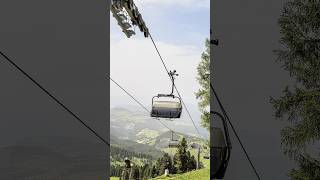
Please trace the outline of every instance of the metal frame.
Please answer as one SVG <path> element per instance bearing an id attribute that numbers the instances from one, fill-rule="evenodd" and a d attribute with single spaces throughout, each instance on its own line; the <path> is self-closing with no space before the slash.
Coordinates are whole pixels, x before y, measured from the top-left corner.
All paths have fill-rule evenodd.
<path id="1" fill-rule="evenodd" d="M 171 131 L 171 140 L 169 142 L 168 147 L 171 148 L 175 148 L 179 146 L 179 141 L 178 140 L 174 140 L 173 137 L 173 133 L 175 132 Z M 170 145 L 171 141 L 172 142 L 178 143 L 174 145 Z"/>
<path id="2" fill-rule="evenodd" d="M 222 179 L 224 178 L 226 170 L 227 169 L 230 158 L 231 152 L 232 147 L 230 138 L 228 129 L 227 122 L 224 116 L 223 116 L 219 113 L 214 111 L 210 111 L 210 114 L 217 115 L 221 120 L 223 124 L 223 128 L 226 144 L 226 146 L 224 147 L 215 147 L 215 149 L 221 149 L 223 154 L 223 161 L 220 166 L 221 167 L 218 167 L 216 172 L 212 176 L 211 178 Z M 210 156 L 210 160 L 212 157 L 214 156 Z M 213 148 L 212 146 L 209 148 Z"/>
<path id="3" fill-rule="evenodd" d="M 154 100 L 155 98 L 166 97 L 172 97 L 174 99 L 178 99 L 181 106 L 181 102 L 182 104 L 180 97 L 175 96 L 171 94 L 170 95 L 162 94 L 158 94 L 158 95 L 153 97 L 152 100 L 152 106 L 153 108 Z M 181 108 L 182 110 L 182 105 Z"/>

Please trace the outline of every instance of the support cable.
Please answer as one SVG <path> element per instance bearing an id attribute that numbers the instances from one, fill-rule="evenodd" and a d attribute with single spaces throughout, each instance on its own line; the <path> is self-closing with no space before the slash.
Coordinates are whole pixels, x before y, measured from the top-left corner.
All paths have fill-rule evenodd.
<path id="1" fill-rule="evenodd" d="M 147 106 L 145 106 L 140 102 L 132 95 L 126 90 L 118 83 L 109 76 L 107 77 L 122 90 L 129 96 L 138 104 L 149 114 L 151 112 L 145 107 Z M 160 119 L 156 118 L 160 123 L 168 129 L 173 132 L 176 132 L 174 131 L 161 121 Z"/>
<path id="2" fill-rule="evenodd" d="M 199 136 L 201 136 L 199 131 L 195 124 L 195 123 L 189 111 L 180 94 L 175 84 L 174 87 L 179 97 L 180 98 L 183 105 L 186 110 L 187 113 L 189 117 L 192 122 L 195 129 Z M 152 35 L 151 35 L 149 31 L 149 35 L 154 47 L 155 47 L 155 48 L 160 59 L 166 71 L 169 76 L 170 80 L 173 81 L 170 76 L 169 73 L 169 71 L 162 57 L 154 40 L 153 39 Z"/>
<path id="3" fill-rule="evenodd" d="M 217 93 L 213 87 L 211 83 L 210 84 L 210 85 L 215 97 L 216 98 L 220 108 L 222 111 L 222 112 L 228 121 L 229 125 L 231 126 L 232 130 L 234 133 L 242 149 L 245 154 L 245 155 L 251 166 L 258 180 L 260 180 L 261 179 L 259 173 L 258 174 L 257 170 L 254 165 L 250 158 L 250 157 L 243 144 L 241 140 L 232 123 L 228 116 L 226 111 L 223 106 L 217 94 Z"/>
<path id="4" fill-rule="evenodd" d="M 0 50 L 0 53 L 8 63 L 18 70 L 26 77 L 30 80 L 46 94 L 58 104 L 66 111 L 71 115 L 85 127 L 94 135 L 99 139 L 105 144 L 110 147 L 110 143 L 104 138 L 100 135 L 92 128 L 83 121 L 79 116 L 74 113 L 66 106 L 51 93 L 47 90 L 41 85 L 25 71 L 20 67 L 12 60 L 6 55 L 2 52 Z"/>

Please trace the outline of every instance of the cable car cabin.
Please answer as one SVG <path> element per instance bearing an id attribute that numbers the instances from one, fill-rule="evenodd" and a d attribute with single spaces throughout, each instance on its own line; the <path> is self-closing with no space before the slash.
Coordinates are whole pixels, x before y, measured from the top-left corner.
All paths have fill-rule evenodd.
<path id="1" fill-rule="evenodd" d="M 179 145 L 179 141 L 175 140 L 172 141 L 172 139 L 169 143 L 169 148 L 177 148 Z"/>
<path id="2" fill-rule="evenodd" d="M 194 144 L 191 144 L 191 148 L 195 149 L 200 148 L 200 145 L 196 143 L 192 143 Z"/>
<path id="3" fill-rule="evenodd" d="M 153 97 L 152 102 L 152 104 L 151 117 L 164 118 L 180 118 L 182 110 L 182 107 L 180 98 L 176 97 L 173 95 L 163 95 L 159 94 L 158 96 Z M 166 99 L 162 99 L 165 97 L 167 97 Z"/>

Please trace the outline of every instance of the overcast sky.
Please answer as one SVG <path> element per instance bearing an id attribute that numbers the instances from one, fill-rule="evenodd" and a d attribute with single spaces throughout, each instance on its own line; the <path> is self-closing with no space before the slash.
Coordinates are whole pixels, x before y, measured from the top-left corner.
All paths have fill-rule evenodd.
<path id="1" fill-rule="evenodd" d="M 200 112 L 198 108 L 198 101 L 195 97 L 195 92 L 199 89 L 199 85 L 196 79 L 197 72 L 196 68 L 201 60 L 201 55 L 205 48 L 205 39 L 209 37 L 210 17 L 210 11 L 209 0 L 202 0 L 200 1 L 190 0 L 182 2 L 178 0 L 167 0 L 163 1 L 147 0 L 135 1 L 146 24 L 150 31 L 169 70 L 176 70 L 179 75 L 176 79 L 175 83 L 194 120 L 204 136 L 208 136 L 207 131 L 200 127 Z M 150 108 L 152 97 L 158 94 L 170 93 L 171 89 L 171 82 L 164 68 L 152 43 L 150 38 L 145 38 L 136 26 L 136 35 L 128 39 L 122 32 L 115 19 L 111 14 L 110 19 L 110 76 L 131 93 L 148 108 Z M 137 105 L 134 101 L 115 85 L 111 81 L 110 86 L 110 99 L 111 108 L 117 106 Z M 193 129 L 192 123 L 187 115 L 184 111 L 179 122 L 185 121 Z M 176 124 L 166 122 L 171 127 Z M 195 2 L 198 5 L 194 6 Z"/>
<path id="2" fill-rule="evenodd" d="M 170 71 L 175 69 L 179 75 L 176 81 L 177 86 L 180 91 L 182 96 L 186 103 L 195 105 L 199 102 L 195 98 L 194 93 L 198 90 L 199 86 L 196 80 L 196 68 L 201 59 L 201 54 L 204 49 L 204 41 L 209 36 L 210 16 L 209 0 L 196 1 L 192 0 L 182 2 L 178 0 L 167 0 L 163 1 L 147 0 L 135 1 L 140 11 L 145 22 L 157 44 L 160 51 Z M 110 34 L 111 42 L 111 67 L 110 71 L 111 77 L 122 85 L 146 105 L 150 107 L 151 98 L 158 93 L 169 93 L 171 89 L 171 83 L 152 44 L 150 38 L 144 38 L 141 32 L 137 29 L 137 35 L 133 36 L 129 39 L 123 34 L 115 19 L 111 16 L 111 30 Z M 129 98 L 118 88 L 111 83 L 111 106 L 131 103 Z M 197 1 L 198 6 L 191 6 Z"/>

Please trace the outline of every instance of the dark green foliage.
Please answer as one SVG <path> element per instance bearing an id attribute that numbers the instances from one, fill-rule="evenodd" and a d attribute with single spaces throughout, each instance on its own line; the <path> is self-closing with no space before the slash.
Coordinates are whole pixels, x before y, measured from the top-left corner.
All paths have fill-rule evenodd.
<path id="1" fill-rule="evenodd" d="M 200 85 L 200 89 L 196 92 L 196 98 L 199 99 L 199 108 L 202 113 L 201 118 L 201 125 L 209 130 L 210 128 L 210 112 L 208 112 L 208 108 L 210 105 L 210 83 L 208 75 L 210 74 L 210 43 L 208 39 L 207 38 L 205 44 L 206 48 L 205 52 L 202 53 L 201 60 L 197 68 L 197 70 L 198 74 L 197 79 Z"/>
<path id="2" fill-rule="evenodd" d="M 145 166 L 138 166 L 134 165 L 130 168 L 126 169 L 125 168 L 124 166 L 115 166 L 117 167 L 111 166 L 111 176 L 120 177 L 121 177 L 121 180 L 128 180 L 125 178 L 129 178 L 129 180 L 147 180 L 154 177 L 158 176 L 157 172 L 155 167 L 148 164 L 143 165 Z M 126 176 L 123 175 L 126 174 Z M 127 172 L 124 172 L 125 171 Z"/>
<path id="3" fill-rule="evenodd" d="M 176 172 L 179 173 L 183 173 L 196 169 L 196 161 L 194 157 L 195 156 L 191 156 L 189 151 L 187 151 L 187 143 L 184 137 L 182 139 L 177 150 L 177 152 L 174 156 L 173 161 L 174 161 L 173 163 L 176 169 Z"/>
<path id="4" fill-rule="evenodd" d="M 286 3 L 282 14 L 279 20 L 281 39 L 280 41 L 283 46 L 283 49 L 275 51 L 278 56 L 278 61 L 282 63 L 285 70 L 289 71 L 291 77 L 296 80 L 296 87 L 292 88 L 286 87 L 283 96 L 277 99 L 271 98 L 271 102 L 275 109 L 275 118 L 283 120 L 287 120 L 290 124 L 281 131 L 282 143 L 283 148 L 286 154 L 297 161 L 300 169 L 291 171 L 290 176 L 292 179 L 299 180 L 319 179 L 319 173 L 320 165 L 318 161 L 314 160 L 315 158 L 308 155 L 308 147 L 320 139 L 320 0 L 294 0 L 291 2 Z"/>
<path id="5" fill-rule="evenodd" d="M 192 155 L 193 156 L 189 156 L 188 159 L 188 168 L 187 166 L 188 171 L 189 171 L 193 170 L 197 168 L 197 162 L 194 156 Z"/>
<path id="6" fill-rule="evenodd" d="M 141 167 L 133 166 L 133 179 L 136 180 L 140 180 L 141 179 L 140 172 L 141 174 L 140 169 Z"/>
<path id="7" fill-rule="evenodd" d="M 116 177 L 120 177 L 122 173 L 123 167 L 122 167 L 118 165 L 117 166 L 111 165 L 110 168 L 110 174 L 111 178 L 112 176 Z"/>
<path id="8" fill-rule="evenodd" d="M 133 151 L 129 151 L 115 146 L 111 146 L 110 151 L 111 156 L 114 160 L 119 161 L 123 161 L 125 157 L 132 158 L 132 157 L 136 157 L 142 159 L 144 159 L 150 162 L 150 161 L 154 159 L 151 155 L 141 153 L 137 153 Z"/>
<path id="9" fill-rule="evenodd" d="M 157 174 L 160 175 L 164 174 L 166 168 L 167 169 L 168 169 L 170 173 L 173 173 L 174 171 L 174 169 L 171 158 L 168 153 L 165 153 L 163 157 L 159 158 L 156 163 Z"/>
<path id="10" fill-rule="evenodd" d="M 287 154 L 291 157 L 298 155 L 308 146 L 306 145 L 313 143 L 320 138 L 320 91 L 316 90 L 296 88 L 293 92 L 286 88 L 284 92 L 284 96 L 276 100 L 271 98 L 272 105 L 273 104 L 276 111 L 275 116 L 280 119 L 287 119 L 292 125 L 284 128 L 281 132 L 283 148 L 284 148 L 286 154 Z"/>
<path id="11" fill-rule="evenodd" d="M 307 156 L 300 156 L 298 159 L 300 169 L 296 170 L 295 169 L 291 171 L 290 175 L 293 180 L 319 180 L 320 178 L 320 162 L 311 158 Z"/>
<path id="12" fill-rule="evenodd" d="M 174 160 L 177 160 L 173 163 L 175 163 L 175 167 L 177 168 L 177 173 L 182 173 L 187 172 L 188 168 L 188 160 L 187 147 L 187 143 L 184 137 L 180 142 L 180 143 L 178 147 L 177 154 L 176 152 Z"/>
<path id="13" fill-rule="evenodd" d="M 133 173 L 131 177 L 134 179 L 145 180 L 149 179 L 152 177 L 154 177 L 153 170 L 152 162 L 154 158 L 151 156 L 146 154 L 133 152 L 134 151 L 129 151 L 115 146 L 111 146 L 110 151 L 110 153 L 112 160 L 125 163 L 124 162 L 125 157 L 130 158 L 128 159 L 138 158 L 143 161 L 145 165 L 140 167 L 135 165 L 131 168 Z M 110 175 L 113 176 L 117 177 L 121 177 L 122 174 L 124 169 L 125 169 L 124 166 L 115 165 L 111 165 L 110 171 Z"/>
<path id="14" fill-rule="evenodd" d="M 170 174 L 183 173 L 196 169 L 196 161 L 194 156 L 191 156 L 190 151 L 187 151 L 187 142 L 185 138 L 183 138 L 180 142 L 179 146 L 178 146 L 176 154 L 175 154 L 172 159 L 168 153 L 164 153 L 163 157 L 159 158 L 156 162 L 155 168 L 154 166 L 152 170 L 152 175 L 153 177 L 158 176 L 160 176 L 164 174 L 165 169 L 168 169 Z"/>
<path id="15" fill-rule="evenodd" d="M 279 20 L 281 38 L 280 42 L 284 47 L 284 49 L 275 51 L 278 55 L 278 60 L 284 63 L 283 68 L 289 71 L 291 76 L 296 77 L 294 78 L 306 88 L 319 88 L 320 84 L 319 78 L 320 74 L 319 68 L 320 64 L 319 60 L 320 42 L 320 5 L 319 0 L 293 0 L 295 1 L 286 3 L 283 13 Z"/>
<path id="16" fill-rule="evenodd" d="M 153 166 L 152 169 L 152 174 L 151 172 L 152 175 L 150 176 L 155 177 L 159 175 L 159 174 L 155 166 Z"/>

